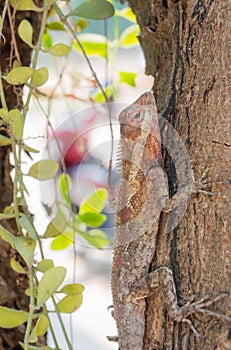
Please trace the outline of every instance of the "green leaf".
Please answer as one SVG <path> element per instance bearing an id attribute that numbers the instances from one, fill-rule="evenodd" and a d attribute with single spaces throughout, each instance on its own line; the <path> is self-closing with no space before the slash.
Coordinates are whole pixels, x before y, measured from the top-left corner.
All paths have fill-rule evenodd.
<path id="1" fill-rule="evenodd" d="M 83 19 L 79 19 L 76 23 L 75 21 L 75 30 L 78 34 L 79 33 L 85 29 L 88 25 L 89 24 L 87 20 Z"/>
<path id="2" fill-rule="evenodd" d="M 37 300 L 38 307 L 42 306 L 55 292 L 59 286 L 60 286 L 64 279 L 66 274 L 66 269 L 61 266 L 57 266 L 59 267 L 54 267 L 45 272 L 41 280 L 38 285 Z"/>
<path id="3" fill-rule="evenodd" d="M 105 102 L 105 99 L 103 94 L 100 88 L 97 88 L 93 96 L 94 101 L 101 104 Z M 116 92 L 115 87 L 113 84 L 111 84 L 106 87 L 104 87 L 104 90 L 108 98 L 109 99 L 114 96 Z"/>
<path id="4" fill-rule="evenodd" d="M 54 238 L 51 244 L 51 248 L 54 250 L 61 250 L 65 249 L 71 245 L 72 244 L 73 244 L 74 239 L 74 235 L 73 231 L 69 231 L 71 232 L 65 232 L 65 233 L 58 236 Z"/>
<path id="5" fill-rule="evenodd" d="M 24 293 L 25 291 L 25 295 L 30 296 L 30 288 L 26 288 L 28 289 L 25 289 Z"/>
<path id="6" fill-rule="evenodd" d="M 40 151 L 29 146 L 25 144 L 22 144 L 21 147 L 22 149 L 28 152 L 35 153 L 40 153 Z"/>
<path id="7" fill-rule="evenodd" d="M 106 215 L 100 213 L 94 212 L 86 212 L 88 213 L 80 214 L 76 217 L 81 221 L 88 225 L 89 226 L 97 227 L 102 225 L 106 220 L 107 219 Z"/>
<path id="8" fill-rule="evenodd" d="M 43 238 L 55 237 L 59 235 L 64 232 L 64 231 L 66 227 L 66 220 L 64 216 L 60 214 L 57 214 L 54 219 L 52 219 L 50 223 L 48 225 L 44 234 Z"/>
<path id="9" fill-rule="evenodd" d="M 27 189 L 23 180 L 24 180 L 23 177 L 22 173 L 21 175 L 20 173 L 18 177 L 19 184 L 21 191 L 24 191 L 29 197 L 29 193 Z"/>
<path id="10" fill-rule="evenodd" d="M 42 12 L 43 10 L 43 8 L 40 8 L 35 5 L 32 0 L 10 0 L 10 4 L 12 7 L 16 7 L 18 11 L 29 11 Z"/>
<path id="11" fill-rule="evenodd" d="M 5 242 L 9 243 L 12 247 L 13 248 L 15 248 L 15 236 L 13 235 L 1 225 L 0 226 L 0 236 Z"/>
<path id="12" fill-rule="evenodd" d="M 49 320 L 47 316 L 43 314 L 41 314 L 38 319 L 35 328 L 36 326 L 36 332 L 37 336 L 42 336 L 46 334 L 44 333 L 46 333 L 49 326 Z"/>
<path id="13" fill-rule="evenodd" d="M 6 206 L 3 211 L 4 214 L 14 214 L 14 207 L 11 205 L 7 206 Z"/>
<path id="14" fill-rule="evenodd" d="M 62 198 L 63 198 L 69 206 L 71 203 L 71 201 L 69 197 L 69 190 L 71 186 L 72 183 L 70 175 L 66 173 L 62 173 L 59 177 L 59 187 Z"/>
<path id="15" fill-rule="evenodd" d="M 13 109 L 9 111 L 9 116 L 12 124 L 12 128 L 14 136 L 17 140 L 21 140 L 23 135 L 24 119 L 24 118 L 19 109 Z"/>
<path id="16" fill-rule="evenodd" d="M 26 322 L 28 318 L 29 313 L 24 311 L 18 310 L 16 310 L 1 306 L 0 307 L 0 327 L 3 328 L 13 328 L 17 327 L 22 324 Z"/>
<path id="17" fill-rule="evenodd" d="M 30 238 L 26 237 L 15 237 L 15 248 L 18 252 L 23 258 L 28 266 L 32 266 L 33 261 L 34 257 L 34 253 L 36 246 L 36 241 Z"/>
<path id="18" fill-rule="evenodd" d="M 97 55 L 106 58 L 107 54 L 107 45 L 108 41 L 106 37 L 102 35 L 94 34 L 80 34 L 78 37 L 87 55 Z M 78 52 L 82 53 L 82 52 L 79 46 L 76 41 L 73 41 L 73 46 Z"/>
<path id="19" fill-rule="evenodd" d="M 11 219 L 15 217 L 15 214 L 14 213 L 10 214 L 8 214 L 0 213 L 0 220 L 2 220 L 7 219 L 5 220 L 10 219 Z"/>
<path id="20" fill-rule="evenodd" d="M 83 297 L 82 298 L 82 294 L 77 294 L 79 295 L 68 295 L 63 298 L 57 305 L 58 309 L 61 313 L 72 313 L 78 309 L 81 306 Z"/>
<path id="21" fill-rule="evenodd" d="M 136 80 L 137 75 L 136 73 L 130 72 L 125 72 L 121 71 L 119 72 L 120 76 L 120 81 L 121 83 L 125 83 L 131 86 L 135 87 L 136 85 L 135 78 Z"/>
<path id="22" fill-rule="evenodd" d="M 11 68 L 15 68 L 20 67 L 20 65 L 18 61 L 17 60 L 16 58 L 13 62 L 13 67 Z"/>
<path id="23" fill-rule="evenodd" d="M 25 84 L 27 80 L 31 77 L 34 71 L 35 70 L 29 67 L 18 67 L 13 69 L 7 74 L 7 75 L 5 78 L 8 83 L 14 85 L 18 85 Z"/>
<path id="24" fill-rule="evenodd" d="M 57 44 L 48 49 L 47 52 L 48 52 L 53 55 L 56 56 L 64 56 L 68 55 L 71 49 L 68 45 L 60 43 L 58 44 Z"/>
<path id="25" fill-rule="evenodd" d="M 6 122 L 8 125 L 10 122 L 10 120 L 8 110 L 5 108 L 0 108 L 0 116 L 2 120 L 3 118 L 4 122 Z"/>
<path id="26" fill-rule="evenodd" d="M 53 260 L 49 259 L 45 259 L 41 261 L 40 261 L 37 266 L 37 270 L 44 273 L 50 269 L 54 267 L 54 263 Z"/>
<path id="27" fill-rule="evenodd" d="M 112 17 L 114 14 L 114 8 L 112 4 L 105 0 L 88 0 L 81 4 L 72 11 L 68 13 L 66 17 L 75 16 L 98 20 L 105 19 Z"/>
<path id="28" fill-rule="evenodd" d="M 124 18 L 129 21 L 135 23 L 136 23 L 136 17 L 134 13 L 133 12 L 130 7 L 126 7 L 120 10 L 116 10 L 116 15 L 120 17 Z"/>
<path id="29" fill-rule="evenodd" d="M 93 229 L 86 233 L 82 232 L 78 232 L 89 244 L 98 249 L 101 249 L 109 244 L 109 240 L 107 238 L 105 234 L 102 230 L 97 229 Z"/>
<path id="30" fill-rule="evenodd" d="M 87 198 L 88 199 L 83 200 L 80 204 L 79 214 L 83 215 L 82 214 L 95 212 L 97 213 L 102 211 L 106 203 L 107 197 L 107 193 L 106 189 L 102 188 L 98 188 L 100 189 L 94 190 L 96 191 Z"/>
<path id="31" fill-rule="evenodd" d="M 82 294 L 77 294 L 79 295 L 68 295 L 63 298 L 57 305 L 59 312 L 68 313 L 68 314 L 73 312 L 77 310 L 80 306 L 82 304 L 83 298 Z"/>
<path id="32" fill-rule="evenodd" d="M 60 291 L 62 293 L 64 293 L 68 295 L 74 295 L 82 293 L 84 290 L 85 289 L 83 285 L 75 283 L 71 284 L 69 284 L 64 286 Z"/>
<path id="33" fill-rule="evenodd" d="M 55 22 L 51 22 L 47 24 L 47 28 L 50 30 L 63 30 L 61 31 L 65 30 L 64 25 L 62 22 L 54 21 Z"/>
<path id="34" fill-rule="evenodd" d="M 49 75 L 48 71 L 46 67 L 42 67 L 36 70 L 35 70 L 32 76 L 31 83 L 32 86 L 37 87 L 43 85 L 48 79 Z"/>
<path id="35" fill-rule="evenodd" d="M 10 138 L 4 136 L 0 134 L 0 146 L 6 146 L 11 144 L 11 142 Z"/>
<path id="36" fill-rule="evenodd" d="M 11 267 L 15 272 L 23 274 L 27 273 L 27 272 L 22 266 L 19 262 L 12 258 L 11 257 L 10 263 Z"/>
<path id="37" fill-rule="evenodd" d="M 32 40 L 33 34 L 33 28 L 29 21 L 28 21 L 25 19 L 23 19 L 20 23 L 19 27 L 18 28 L 18 33 L 21 39 L 26 43 L 32 48 L 33 48 Z"/>
<path id="38" fill-rule="evenodd" d="M 51 37 L 47 31 L 43 34 L 43 36 L 42 40 L 44 48 L 46 49 L 50 49 L 52 46 L 53 42 Z"/>
<path id="39" fill-rule="evenodd" d="M 53 160 L 46 159 L 37 162 L 32 165 L 27 175 L 32 177 L 41 181 L 44 181 L 53 178 L 56 174 L 58 172 L 59 166 L 57 162 Z"/>
<path id="40" fill-rule="evenodd" d="M 44 6 L 47 7 L 48 7 L 54 4 L 57 0 L 44 0 Z"/>
<path id="41" fill-rule="evenodd" d="M 131 25 L 125 29 L 121 35 L 120 39 L 120 43 L 122 47 L 126 48 L 130 48 L 135 46 L 139 44 L 139 42 L 137 38 L 140 32 L 139 26 L 137 25 Z"/>
<path id="42" fill-rule="evenodd" d="M 20 216 L 19 222 L 22 228 L 24 228 L 30 237 L 31 238 L 35 240 L 37 239 L 37 234 L 35 229 L 33 225 L 33 223 L 31 223 L 29 219 L 25 214 L 21 214 L 21 218 Z"/>

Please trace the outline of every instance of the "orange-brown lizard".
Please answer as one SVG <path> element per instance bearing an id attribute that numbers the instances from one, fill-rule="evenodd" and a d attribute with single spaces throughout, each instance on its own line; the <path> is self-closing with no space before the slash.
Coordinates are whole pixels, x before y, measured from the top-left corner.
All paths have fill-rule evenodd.
<path id="1" fill-rule="evenodd" d="M 145 299 L 155 292 L 156 288 L 162 287 L 165 291 L 165 302 L 168 307 L 169 316 L 177 322 L 187 322 L 196 335 L 200 337 L 187 316 L 195 312 L 203 312 L 203 308 L 227 295 L 221 295 L 211 301 L 205 299 L 192 303 L 188 303 L 182 307 L 178 307 L 176 292 L 172 272 L 168 267 L 161 267 L 149 274 L 149 267 L 155 252 L 157 235 L 159 227 L 159 220 L 161 211 L 170 211 L 176 202 L 168 199 L 168 187 L 166 178 L 162 168 L 161 143 L 155 99 L 151 93 L 147 92 L 130 106 L 121 112 L 119 117 L 121 136 L 121 174 L 122 180 L 118 192 L 117 211 L 115 216 L 116 238 L 112 270 L 112 287 L 114 314 L 117 323 L 118 333 L 119 350 L 142 350 L 145 327 Z M 213 315 L 228 320 L 228 317 L 209 312 Z"/>

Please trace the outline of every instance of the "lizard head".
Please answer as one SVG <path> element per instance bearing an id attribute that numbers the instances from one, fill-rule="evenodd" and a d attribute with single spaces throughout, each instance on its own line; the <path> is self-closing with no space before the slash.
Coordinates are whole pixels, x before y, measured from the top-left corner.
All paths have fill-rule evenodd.
<path id="1" fill-rule="evenodd" d="M 161 162 L 161 145 L 159 128 L 158 123 L 158 117 L 156 103 L 153 95 L 151 92 L 147 92 L 142 95 L 131 105 L 121 112 L 119 118 L 120 126 L 121 140 L 133 141 L 135 145 L 138 142 L 143 142 L 145 148 L 148 153 L 150 158 L 154 158 Z"/>

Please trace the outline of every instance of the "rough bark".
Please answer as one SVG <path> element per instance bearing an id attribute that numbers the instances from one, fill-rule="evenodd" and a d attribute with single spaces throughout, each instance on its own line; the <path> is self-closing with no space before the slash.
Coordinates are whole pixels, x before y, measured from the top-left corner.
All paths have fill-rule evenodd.
<path id="1" fill-rule="evenodd" d="M 2 74 L 6 73 L 11 69 L 15 58 L 22 65 L 30 65 L 32 51 L 29 46 L 22 42 L 17 33 L 18 26 L 22 19 L 26 19 L 31 22 L 34 29 L 34 35 L 33 40 L 36 41 L 38 36 L 41 18 L 41 13 L 26 11 L 19 11 L 15 12 L 9 5 L 7 12 L 6 17 L 3 23 L 3 30 L 0 45 L 0 63 Z M 13 257 L 19 259 L 21 258 L 12 250 L 8 244 L 0 240 L 0 305 L 23 310 L 28 310 L 29 300 L 24 291 L 27 286 L 27 276 L 14 273 L 10 266 L 10 258 Z M 2 212 L 6 206 L 11 205 L 13 196 L 13 188 L 10 174 L 12 167 L 10 164 L 9 157 L 11 150 L 10 146 L 0 147 L 0 211 Z M 21 349 L 17 342 L 23 341 L 25 326 L 21 326 L 10 330 L 0 328 L 0 350 L 12 350 Z M 3 81 L 4 92 L 8 109 L 19 108 L 22 106 L 22 92 L 23 86 L 12 86 Z M 16 235 L 17 233 L 15 222 L 13 220 L 0 222 L 10 231 Z M 10 134 L 6 125 L 2 124 L 0 132 L 4 135 Z M 2 14 L 5 1 L 2 1 L 0 5 L 0 13 Z M 43 0 L 34 1 L 38 6 L 42 6 Z M 40 346 L 44 344 L 44 339 L 41 338 Z"/>
<path id="2" fill-rule="evenodd" d="M 206 176 L 210 181 L 227 180 L 230 176 L 231 145 L 230 136 L 230 127 L 228 117 L 230 113 L 230 62 L 228 48 L 228 40 L 230 32 L 229 11 L 229 0 L 147 0 L 128 0 L 141 26 L 141 35 L 140 39 L 146 59 L 146 73 L 155 76 L 153 89 L 160 113 L 169 121 L 179 134 L 187 149 L 196 178 L 199 179 L 208 167 L 208 172 Z M 203 193 L 191 197 L 187 211 L 180 223 L 171 233 L 158 237 L 157 253 L 153 261 L 152 269 L 162 266 L 168 266 L 173 270 L 179 303 L 182 306 L 194 297 L 195 301 L 208 294 L 212 298 L 224 292 L 230 294 L 231 260 L 230 209 L 231 187 L 228 183 L 210 185 L 208 189 L 218 195 L 213 197 Z M 145 346 L 145 350 L 179 349 L 231 349 L 231 325 L 216 318 L 197 313 L 189 317 L 198 332 L 205 337 L 198 339 L 187 323 L 176 324 L 169 321 L 167 308 L 163 303 L 161 290 L 147 300 Z M 227 316 L 231 316 L 231 307 L 230 296 L 209 307 L 209 309 Z M 176 185 L 173 167 L 166 156 L 166 163 L 172 183 L 170 189 L 173 194 Z"/>

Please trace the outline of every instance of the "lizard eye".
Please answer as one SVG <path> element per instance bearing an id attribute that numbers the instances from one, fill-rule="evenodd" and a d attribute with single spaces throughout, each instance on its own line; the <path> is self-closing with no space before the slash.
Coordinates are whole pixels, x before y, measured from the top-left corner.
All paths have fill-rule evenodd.
<path id="1" fill-rule="evenodd" d="M 139 119 L 140 117 L 140 113 L 139 112 L 134 115 L 134 119 Z"/>

